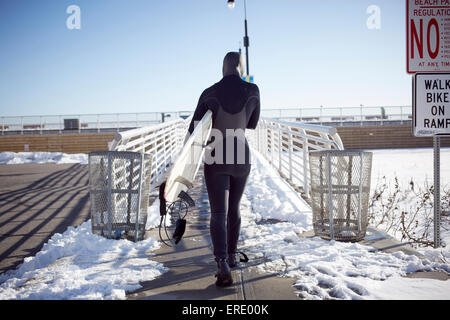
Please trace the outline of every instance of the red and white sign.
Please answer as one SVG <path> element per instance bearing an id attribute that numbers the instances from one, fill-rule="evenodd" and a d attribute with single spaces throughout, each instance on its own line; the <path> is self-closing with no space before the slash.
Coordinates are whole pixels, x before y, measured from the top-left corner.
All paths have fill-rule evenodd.
<path id="1" fill-rule="evenodd" d="M 407 36 L 407 73 L 428 72 L 450 72 L 450 0 L 406 0 Z"/>

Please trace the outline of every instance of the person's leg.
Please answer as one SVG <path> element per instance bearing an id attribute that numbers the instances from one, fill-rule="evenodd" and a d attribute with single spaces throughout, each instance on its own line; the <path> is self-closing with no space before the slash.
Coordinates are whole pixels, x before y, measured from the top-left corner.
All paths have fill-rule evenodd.
<path id="1" fill-rule="evenodd" d="M 222 259 L 227 257 L 227 251 L 226 247 L 227 243 L 226 237 L 227 239 L 226 219 L 228 208 L 228 193 L 230 182 L 230 176 L 216 173 L 205 166 L 205 180 L 208 193 L 211 211 L 210 224 L 210 231 L 213 248 L 213 252 L 216 257 Z"/>
<path id="2" fill-rule="evenodd" d="M 218 269 L 216 276 L 217 278 L 216 285 L 221 287 L 230 286 L 233 282 L 230 268 L 226 260 L 227 255 L 226 224 L 226 220 L 229 184 L 230 177 L 228 175 L 218 174 L 213 171 L 215 170 L 208 170 L 205 165 L 205 180 L 208 192 L 211 210 L 210 227 L 210 231 L 214 254 Z"/>
<path id="3" fill-rule="evenodd" d="M 230 176 L 230 183 L 228 204 L 227 225 L 227 255 L 235 254 L 237 250 L 237 245 L 239 237 L 241 221 L 240 210 L 240 202 L 245 189 L 245 186 L 247 181 L 248 175 L 242 176 Z"/>

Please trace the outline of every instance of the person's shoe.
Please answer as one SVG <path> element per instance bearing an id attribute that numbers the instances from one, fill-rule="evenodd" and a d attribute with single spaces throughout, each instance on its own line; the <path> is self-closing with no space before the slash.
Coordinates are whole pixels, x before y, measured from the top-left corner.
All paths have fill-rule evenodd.
<path id="1" fill-rule="evenodd" d="M 246 254 L 240 251 L 239 251 L 235 253 L 229 253 L 228 256 L 227 261 L 231 269 L 235 267 L 238 265 L 238 262 L 248 262 L 249 260 Z M 242 255 L 242 258 L 239 257 L 239 255 Z"/>
<path id="2" fill-rule="evenodd" d="M 233 268 L 237 266 L 236 258 L 236 254 L 232 253 L 230 254 L 228 254 L 228 256 L 227 261 L 230 268 Z"/>
<path id="3" fill-rule="evenodd" d="M 233 281 L 230 268 L 226 260 L 227 259 L 217 259 L 216 257 L 216 260 L 218 268 L 217 274 L 215 275 L 217 278 L 216 282 L 216 286 L 223 287 L 230 286 L 233 282 Z"/>

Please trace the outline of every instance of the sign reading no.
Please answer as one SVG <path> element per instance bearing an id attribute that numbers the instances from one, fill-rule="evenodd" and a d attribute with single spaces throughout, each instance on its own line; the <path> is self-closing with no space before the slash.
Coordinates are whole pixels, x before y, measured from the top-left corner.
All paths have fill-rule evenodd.
<path id="1" fill-rule="evenodd" d="M 407 73 L 426 72 L 446 72 L 450 71 L 450 0 L 406 0 L 407 58 Z"/>

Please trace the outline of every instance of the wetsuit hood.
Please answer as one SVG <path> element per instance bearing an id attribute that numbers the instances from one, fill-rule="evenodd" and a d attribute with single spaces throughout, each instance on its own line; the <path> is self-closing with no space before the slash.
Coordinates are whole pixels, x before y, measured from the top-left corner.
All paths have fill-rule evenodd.
<path id="1" fill-rule="evenodd" d="M 224 77 L 230 75 L 236 75 L 242 78 L 243 74 L 244 74 L 245 64 L 242 53 L 237 52 L 228 52 L 224 58 L 223 65 L 223 75 Z"/>

